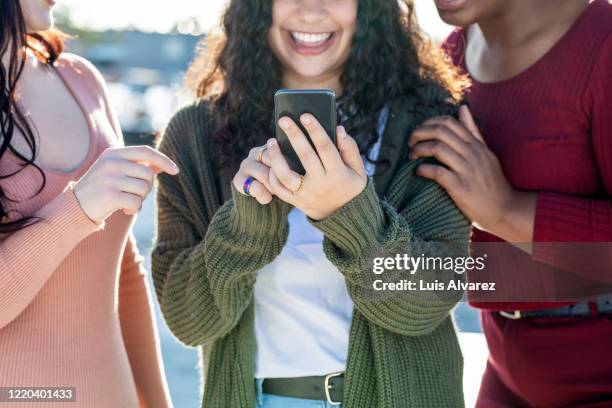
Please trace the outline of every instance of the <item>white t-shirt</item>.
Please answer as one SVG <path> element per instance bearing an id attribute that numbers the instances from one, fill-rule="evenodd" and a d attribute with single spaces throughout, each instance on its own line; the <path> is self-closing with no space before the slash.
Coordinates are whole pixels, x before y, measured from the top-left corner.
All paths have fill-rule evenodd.
<path id="1" fill-rule="evenodd" d="M 286 378 L 323 375 L 345 370 L 348 348 L 349 333 L 354 305 L 347 291 L 345 278 L 323 253 L 323 233 L 309 223 L 305 214 L 295 207 L 288 215 L 289 233 L 287 241 L 280 254 L 275 260 L 258 271 L 254 290 L 256 351 L 255 378 Z M 370 156 L 373 160 L 377 158 L 389 111 L 387 105 L 380 114 L 378 128 L 378 141 L 372 149 Z M 371 177 L 374 172 L 374 165 L 365 160 L 366 170 Z"/>

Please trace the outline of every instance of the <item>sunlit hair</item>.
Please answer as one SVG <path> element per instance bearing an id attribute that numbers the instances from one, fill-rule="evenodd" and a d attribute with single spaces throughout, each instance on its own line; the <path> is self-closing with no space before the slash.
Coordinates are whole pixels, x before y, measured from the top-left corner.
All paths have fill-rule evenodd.
<path id="1" fill-rule="evenodd" d="M 231 0 L 221 22 L 222 34 L 210 34 L 202 45 L 203 52 L 193 63 L 188 74 L 188 82 L 195 90 L 198 97 L 211 100 L 216 129 L 213 137 L 220 156 L 223 169 L 231 174 L 236 170 L 250 148 L 262 144 L 273 135 L 273 95 L 281 86 L 281 65 L 269 47 L 267 34 L 272 22 L 272 0 Z M 341 79 L 343 93 L 340 102 L 342 110 L 349 117 L 343 124 L 358 141 L 362 153 L 368 152 L 376 142 L 375 129 L 380 111 L 389 100 L 401 95 L 418 94 L 417 89 L 427 83 L 440 87 L 443 103 L 457 104 L 466 83 L 457 73 L 444 55 L 424 36 L 417 22 L 413 0 L 359 0 L 357 29 L 352 42 L 352 49 Z"/>
<path id="2" fill-rule="evenodd" d="M 43 172 L 34 162 L 37 151 L 37 143 L 31 125 L 16 101 L 16 87 L 25 65 L 26 50 L 30 50 L 40 61 L 46 64 L 53 64 L 63 50 L 64 35 L 58 31 L 54 30 L 37 33 L 28 33 L 24 17 L 18 0 L 0 0 L 0 56 L 8 56 L 8 67 L 0 63 L 0 84 L 2 88 L 0 92 L 0 164 L 5 155 L 9 152 L 18 158 L 21 164 L 17 170 L 6 174 L 0 173 L 0 181 L 14 176 L 28 166 L 34 166 L 39 172 L 41 176 L 41 184 L 36 194 L 41 192 L 45 184 L 45 176 Z M 36 219 L 15 214 L 9 214 L 6 208 L 7 201 L 14 201 L 10 193 L 0 186 L 0 233 L 9 233 L 14 232 L 36 221 Z M 30 152 L 24 154 L 16 150 L 13 145 L 13 138 L 17 131 L 23 136 Z"/>

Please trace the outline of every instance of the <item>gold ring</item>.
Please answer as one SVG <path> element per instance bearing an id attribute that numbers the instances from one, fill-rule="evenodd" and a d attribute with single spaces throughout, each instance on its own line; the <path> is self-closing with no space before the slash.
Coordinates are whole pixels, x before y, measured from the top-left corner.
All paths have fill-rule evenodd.
<path id="1" fill-rule="evenodd" d="M 267 150 L 267 146 L 265 146 L 261 148 L 259 153 L 258 160 L 261 163 L 263 163 L 263 156 L 266 150 Z"/>
<path id="2" fill-rule="evenodd" d="M 300 175 L 300 183 L 298 187 L 295 191 L 292 192 L 293 195 L 297 194 L 302 188 L 304 183 L 304 176 Z"/>

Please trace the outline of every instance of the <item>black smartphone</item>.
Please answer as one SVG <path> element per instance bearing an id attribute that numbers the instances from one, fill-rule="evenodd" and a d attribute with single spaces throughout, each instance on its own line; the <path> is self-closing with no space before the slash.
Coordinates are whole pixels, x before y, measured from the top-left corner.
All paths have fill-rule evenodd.
<path id="1" fill-rule="evenodd" d="M 285 157 L 291 169 L 302 175 L 305 171 L 301 162 L 291 145 L 286 134 L 278 125 L 279 119 L 286 116 L 292 119 L 300 128 L 314 149 L 313 143 L 300 121 L 301 115 L 308 113 L 312 114 L 319 122 L 325 130 L 335 145 L 336 143 L 336 104 L 334 91 L 329 89 L 298 90 L 286 89 L 282 89 L 275 93 L 275 115 L 276 135 L 281 151 Z"/>

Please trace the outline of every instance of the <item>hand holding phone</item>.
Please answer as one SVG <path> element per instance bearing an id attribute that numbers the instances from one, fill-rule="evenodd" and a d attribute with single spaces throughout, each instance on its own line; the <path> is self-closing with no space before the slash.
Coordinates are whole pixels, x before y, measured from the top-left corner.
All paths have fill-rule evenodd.
<path id="1" fill-rule="evenodd" d="M 274 138 L 268 141 L 263 163 L 270 168 L 269 175 L 270 192 L 274 195 L 304 212 L 310 218 L 316 220 L 324 219 L 341 208 L 362 192 L 367 184 L 367 173 L 356 141 L 348 135 L 343 127 L 338 127 L 332 134 L 338 136 L 332 140 L 327 131 L 314 115 L 305 112 L 296 121 L 284 115 L 279 119 L 278 124 L 290 143 L 291 147 L 304 169 L 304 173 L 300 174 L 292 169 L 280 147 L 280 143 Z"/>

